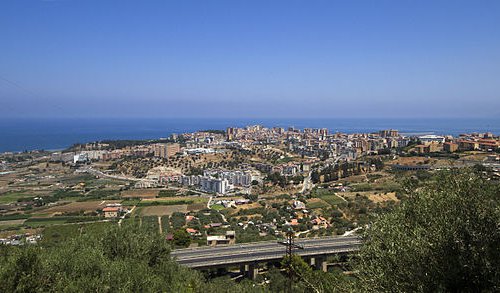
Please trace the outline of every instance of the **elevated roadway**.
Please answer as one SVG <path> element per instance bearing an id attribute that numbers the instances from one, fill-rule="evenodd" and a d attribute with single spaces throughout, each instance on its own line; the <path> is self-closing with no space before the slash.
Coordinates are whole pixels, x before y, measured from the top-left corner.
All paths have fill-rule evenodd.
<path id="1" fill-rule="evenodd" d="M 261 242 L 240 244 L 226 246 L 193 248 L 173 250 L 172 255 L 179 264 L 196 269 L 202 269 L 221 268 L 228 267 L 280 261 L 283 257 L 285 253 L 285 246 L 280 244 L 276 241 Z M 346 237 L 329 237 L 305 239 L 299 239 L 294 242 L 303 246 L 303 249 L 296 249 L 295 253 L 305 258 L 320 259 L 325 262 L 327 256 L 342 253 L 347 253 L 357 251 L 361 244 L 360 238 L 356 236 L 348 236 Z"/>

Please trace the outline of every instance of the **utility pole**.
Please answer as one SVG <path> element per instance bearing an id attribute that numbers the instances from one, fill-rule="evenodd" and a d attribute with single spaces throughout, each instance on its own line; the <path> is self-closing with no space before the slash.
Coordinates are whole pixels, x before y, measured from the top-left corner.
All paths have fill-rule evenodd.
<path id="1" fill-rule="evenodd" d="M 289 229 L 286 233 L 286 240 L 284 241 L 278 242 L 279 244 L 284 245 L 286 246 L 286 250 L 285 259 L 287 259 L 287 264 L 286 262 L 287 269 L 288 283 L 287 281 L 288 288 L 287 292 L 290 293 L 292 292 L 292 282 L 293 272 L 292 263 L 293 249 L 304 249 L 304 246 L 299 244 L 295 244 L 294 240 L 294 236 L 295 236 L 293 231 L 290 227 Z"/>

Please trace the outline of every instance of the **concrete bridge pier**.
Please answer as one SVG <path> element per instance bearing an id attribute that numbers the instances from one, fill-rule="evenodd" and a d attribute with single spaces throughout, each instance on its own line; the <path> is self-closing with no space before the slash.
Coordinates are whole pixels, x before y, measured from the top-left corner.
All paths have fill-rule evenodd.
<path id="1" fill-rule="evenodd" d="M 315 257 L 314 260 L 314 265 L 317 270 L 321 270 L 325 272 L 329 271 L 328 270 L 327 266 L 327 262 L 326 257 L 322 256 L 318 257 Z"/>
<path id="2" fill-rule="evenodd" d="M 247 271 L 248 271 L 247 267 L 249 266 L 244 264 L 243 264 L 241 265 L 240 266 L 240 275 L 241 273 L 244 277 L 245 276 Z"/>
<path id="3" fill-rule="evenodd" d="M 305 257 L 304 260 L 309 266 L 314 266 L 314 257 Z"/>
<path id="4" fill-rule="evenodd" d="M 251 263 L 253 264 L 249 264 L 248 267 L 247 275 L 249 279 L 253 280 L 257 277 L 259 270 L 258 265 L 255 263 Z"/>

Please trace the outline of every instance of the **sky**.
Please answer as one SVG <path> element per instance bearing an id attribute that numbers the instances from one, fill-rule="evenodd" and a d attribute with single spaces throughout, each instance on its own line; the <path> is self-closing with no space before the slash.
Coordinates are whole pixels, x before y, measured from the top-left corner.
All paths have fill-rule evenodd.
<path id="1" fill-rule="evenodd" d="M 217 117 L 271 118 L 276 117 L 321 118 L 395 118 L 500 117 L 500 0 L 435 0 L 429 1 L 392 0 L 301 0 L 199 0 L 163 1 L 89 0 L 0 0 L 0 117 Z"/>

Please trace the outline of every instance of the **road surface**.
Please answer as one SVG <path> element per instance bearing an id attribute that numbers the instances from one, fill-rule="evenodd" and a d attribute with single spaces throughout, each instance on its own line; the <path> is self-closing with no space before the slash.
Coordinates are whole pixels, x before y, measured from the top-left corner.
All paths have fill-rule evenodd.
<path id="1" fill-rule="evenodd" d="M 173 250 L 172 255 L 179 264 L 194 268 L 201 268 L 220 267 L 255 262 L 276 261 L 281 259 L 285 253 L 285 247 L 275 241 L 268 241 L 264 242 L 251 243 L 214 247 L 207 247 Z M 308 239 L 301 239 L 296 241 L 296 244 L 302 244 L 304 249 L 294 251 L 301 256 L 313 256 L 325 255 L 358 250 L 362 240 L 358 237 L 351 236 L 349 237 L 331 237 Z"/>

